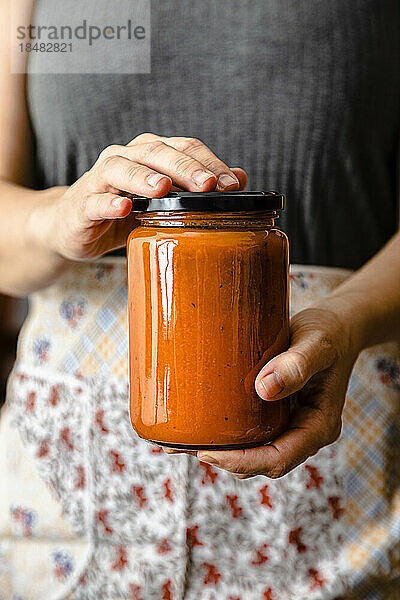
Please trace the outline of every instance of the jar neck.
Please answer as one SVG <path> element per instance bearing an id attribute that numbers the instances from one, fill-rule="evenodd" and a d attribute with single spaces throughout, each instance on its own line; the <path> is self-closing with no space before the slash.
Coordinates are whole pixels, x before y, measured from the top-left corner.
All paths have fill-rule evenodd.
<path id="1" fill-rule="evenodd" d="M 226 212 L 222 213 L 214 212 L 185 211 L 180 212 L 176 211 L 160 212 L 139 213 L 136 217 L 140 222 L 142 226 L 206 228 L 242 228 L 261 229 L 270 228 L 275 225 L 275 220 L 280 217 L 276 211 L 254 211 Z"/>

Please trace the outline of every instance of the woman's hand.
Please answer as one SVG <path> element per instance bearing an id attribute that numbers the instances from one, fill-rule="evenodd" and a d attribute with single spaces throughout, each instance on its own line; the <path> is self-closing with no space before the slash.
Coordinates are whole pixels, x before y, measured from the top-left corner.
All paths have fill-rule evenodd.
<path id="1" fill-rule="evenodd" d="M 296 392 L 298 396 L 298 405 L 292 416 L 287 430 L 272 443 L 258 448 L 235 451 L 204 451 L 196 453 L 199 460 L 216 465 L 243 479 L 261 474 L 274 478 L 282 476 L 324 447 L 337 439 L 341 430 L 341 419 L 349 378 L 358 355 L 364 348 L 394 340 L 400 341 L 400 288 L 398 275 L 400 270 L 400 233 L 397 233 L 376 256 L 339 286 L 327 297 L 316 305 L 295 315 L 291 322 L 291 339 L 289 349 L 271 360 L 258 374 L 255 384 L 257 392 L 266 402 L 275 401 Z"/>
<path id="2" fill-rule="evenodd" d="M 298 392 L 298 406 L 292 415 L 287 430 L 272 443 L 261 447 L 234 451 L 203 451 L 197 453 L 198 459 L 225 469 L 237 477 L 243 479 L 259 475 L 265 475 L 272 478 L 281 477 L 325 446 L 332 443 L 339 437 L 341 429 L 341 417 L 349 378 L 358 354 L 353 334 L 346 321 L 341 319 L 338 312 L 332 309 L 328 299 L 315 307 L 304 310 L 294 316 L 291 322 L 291 344 L 288 350 L 272 359 L 258 374 L 255 385 L 258 394 L 265 402 L 272 402 Z"/>
<path id="3" fill-rule="evenodd" d="M 92 259 L 124 245 L 128 235 L 136 223 L 133 215 L 129 216 L 134 205 L 131 195 L 138 195 L 155 198 L 165 196 L 171 189 L 183 189 L 195 192 L 240 190 L 245 188 L 248 178 L 242 169 L 231 169 L 224 163 L 204 144 L 198 139 L 179 137 L 166 138 L 147 133 L 139 136 L 126 146 L 111 145 L 102 152 L 94 166 L 69 188 L 59 188 L 57 200 L 50 192 L 49 201 L 35 210 L 30 221 L 30 228 L 38 243 L 48 247 L 67 260 L 79 260 Z"/>

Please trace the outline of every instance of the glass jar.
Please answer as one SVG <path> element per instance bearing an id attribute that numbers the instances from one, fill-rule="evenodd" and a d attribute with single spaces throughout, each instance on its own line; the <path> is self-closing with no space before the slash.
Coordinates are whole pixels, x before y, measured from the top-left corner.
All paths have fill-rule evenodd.
<path id="1" fill-rule="evenodd" d="M 254 384 L 257 373 L 272 357 L 287 349 L 289 340 L 288 271 L 288 239 L 275 223 L 279 210 L 283 208 L 283 196 L 272 192 L 195 193 L 179 192 L 160 199 L 140 199 L 144 210 L 136 216 L 141 225 L 132 231 L 127 243 L 130 364 L 130 414 L 133 427 L 140 437 L 164 446 L 196 450 L 213 448 L 222 449 L 254 447 L 271 441 L 286 427 L 289 413 L 289 399 L 267 403 L 257 395 Z"/>

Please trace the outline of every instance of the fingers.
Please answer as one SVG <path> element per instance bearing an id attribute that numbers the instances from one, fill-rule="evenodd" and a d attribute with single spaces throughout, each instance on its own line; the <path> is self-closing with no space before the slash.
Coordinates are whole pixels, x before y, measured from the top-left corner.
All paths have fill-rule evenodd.
<path id="1" fill-rule="evenodd" d="M 238 178 L 234 172 L 221 160 L 202 142 L 196 138 L 174 137 L 164 139 L 165 143 L 171 146 L 177 150 L 186 154 L 200 161 L 206 168 L 214 173 L 217 177 L 216 190 L 223 191 L 238 190 L 241 186 Z"/>
<path id="2" fill-rule="evenodd" d="M 167 194 L 170 189 L 184 189 L 194 192 L 203 192 L 215 189 L 223 191 L 244 189 L 247 184 L 247 174 L 240 168 L 231 169 L 200 141 L 193 138 L 161 138 L 151 134 L 143 134 L 127 146 L 110 146 L 101 153 L 95 165 L 89 172 L 92 177 L 92 185 L 97 193 L 116 192 L 141 195 L 149 197 L 161 197 Z"/>
<path id="3" fill-rule="evenodd" d="M 262 474 L 272 478 L 282 477 L 326 445 L 332 443 L 339 437 L 341 429 L 341 402 L 332 402 L 326 398 L 330 403 L 329 409 L 325 410 L 324 406 L 309 404 L 300 408 L 298 412 L 294 415 L 287 430 L 271 444 L 256 448 L 223 452 L 198 452 L 197 456 L 200 461 L 209 463 L 226 470 L 241 478 L 251 477 Z"/>
<path id="4" fill-rule="evenodd" d="M 247 175 L 244 170 L 240 168 L 235 167 L 230 169 L 232 170 L 230 171 L 234 172 L 239 181 L 240 186 L 238 191 L 242 191 L 246 189 L 248 179 Z M 172 185 L 170 189 L 170 191 L 174 191 L 178 192 L 183 190 L 177 186 Z"/>
<path id="5" fill-rule="evenodd" d="M 279 400 L 302 389 L 313 376 L 331 366 L 338 357 L 334 346 L 326 334 L 317 329 L 297 336 L 289 349 L 275 357 L 262 368 L 255 381 L 255 388 L 258 395 L 265 400 Z"/>
<path id="6" fill-rule="evenodd" d="M 102 194 L 95 194 L 91 196 L 81 205 L 84 212 L 84 216 L 90 221 L 98 221 L 106 219 L 121 219 L 127 217 L 130 213 L 132 209 L 132 200 L 126 197 L 108 193 Z"/>
<path id="7" fill-rule="evenodd" d="M 91 188 L 95 191 L 99 193 L 111 191 L 115 192 L 119 191 L 127 193 L 147 196 L 152 197 L 160 197 L 168 193 L 172 183 L 171 178 L 166 175 L 133 160 L 133 157 L 119 155 L 112 152 L 111 148 L 105 150 L 95 165 L 89 172 L 91 179 Z"/>
<path id="8" fill-rule="evenodd" d="M 164 447 L 162 448 L 164 453 L 169 455 L 182 454 L 184 453 L 189 455 L 196 456 L 198 452 L 190 450 L 176 449 L 165 447 Z"/>
<path id="9" fill-rule="evenodd" d="M 131 161 L 136 165 L 136 171 L 139 166 L 146 167 L 160 174 L 168 176 L 173 183 L 175 185 L 193 192 L 210 191 L 215 188 L 217 178 L 215 174 L 204 166 L 201 162 L 159 140 L 155 140 L 149 142 L 123 147 L 112 147 L 113 151 Z M 108 156 L 106 152 L 104 159 L 106 163 L 119 155 L 115 155 Z"/>
<path id="10" fill-rule="evenodd" d="M 242 169 L 231 169 L 220 159 L 199 139 L 188 137 L 166 137 L 160 136 L 150 133 L 145 133 L 140 135 L 132 141 L 130 145 L 134 145 L 156 141 L 160 141 L 180 152 L 185 154 L 200 162 L 207 170 L 215 174 L 217 179 L 215 187 L 220 191 L 227 191 L 243 189 L 247 183 L 247 177 L 245 173 Z M 243 181 L 245 185 L 242 187 Z"/>

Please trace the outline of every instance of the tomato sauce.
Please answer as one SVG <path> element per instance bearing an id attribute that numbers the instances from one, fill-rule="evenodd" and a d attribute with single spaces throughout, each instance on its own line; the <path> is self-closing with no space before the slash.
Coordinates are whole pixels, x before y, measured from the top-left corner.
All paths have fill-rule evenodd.
<path id="1" fill-rule="evenodd" d="M 254 383 L 257 373 L 268 360 L 288 347 L 289 335 L 288 312 L 288 242 L 285 234 L 274 225 L 275 212 L 267 211 L 246 211 L 231 213 L 186 211 L 145 212 L 138 216 L 142 225 L 131 233 L 127 246 L 128 268 L 130 366 L 130 412 L 132 424 L 139 436 L 147 440 L 179 448 L 244 447 L 260 445 L 274 439 L 287 425 L 289 410 L 288 401 L 264 402 L 255 392 Z"/>

